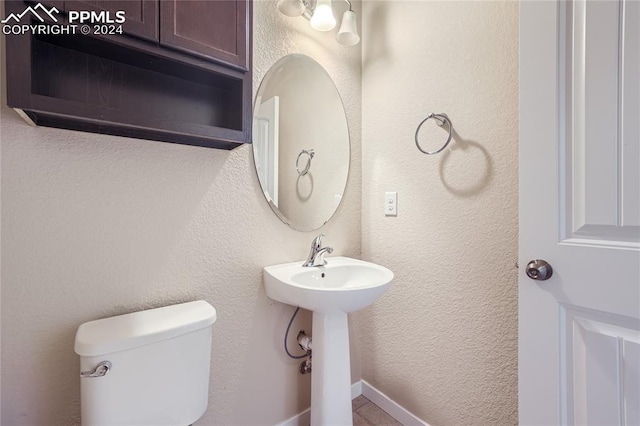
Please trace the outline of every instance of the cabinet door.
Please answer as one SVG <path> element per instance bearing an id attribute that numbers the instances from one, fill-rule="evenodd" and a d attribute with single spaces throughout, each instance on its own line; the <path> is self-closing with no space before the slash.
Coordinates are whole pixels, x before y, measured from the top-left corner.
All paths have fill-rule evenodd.
<path id="1" fill-rule="evenodd" d="M 115 11 L 124 11 L 126 20 L 123 24 L 123 31 L 128 34 L 140 37 L 149 40 L 158 41 L 158 0 L 65 0 L 65 11 L 80 10 L 94 11 L 99 13 L 105 11 L 110 12 L 111 18 L 115 20 Z"/>
<path id="2" fill-rule="evenodd" d="M 250 0 L 160 0 L 161 10 L 160 41 L 161 45 L 187 52 L 199 56 L 239 67 L 246 70 L 248 62 L 248 30 L 250 11 Z"/>

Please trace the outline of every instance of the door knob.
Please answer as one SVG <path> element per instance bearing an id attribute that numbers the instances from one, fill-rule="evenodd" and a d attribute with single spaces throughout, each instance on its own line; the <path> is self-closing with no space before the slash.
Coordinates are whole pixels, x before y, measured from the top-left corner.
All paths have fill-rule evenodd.
<path id="1" fill-rule="evenodd" d="M 529 262 L 526 267 L 526 273 L 529 278 L 542 281 L 549 279 L 553 274 L 553 270 L 551 266 L 547 261 L 536 259 Z"/>

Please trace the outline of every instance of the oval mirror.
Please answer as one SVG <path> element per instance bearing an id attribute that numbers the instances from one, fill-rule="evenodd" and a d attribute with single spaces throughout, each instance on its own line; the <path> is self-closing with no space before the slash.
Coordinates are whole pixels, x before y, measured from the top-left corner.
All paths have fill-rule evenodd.
<path id="1" fill-rule="evenodd" d="M 296 230 L 309 231 L 318 229 L 330 219 L 340 204 L 347 182 L 350 158 L 349 134 L 345 112 L 339 93 L 331 78 L 321 65 L 309 57 L 299 54 L 285 56 L 274 64 L 265 76 L 256 95 L 253 122 L 253 153 L 257 174 L 266 200 L 281 220 Z"/>

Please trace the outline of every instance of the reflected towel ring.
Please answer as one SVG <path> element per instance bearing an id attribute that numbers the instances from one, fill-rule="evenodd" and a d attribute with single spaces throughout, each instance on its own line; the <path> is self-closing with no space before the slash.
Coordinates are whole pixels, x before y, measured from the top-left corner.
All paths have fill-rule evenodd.
<path id="1" fill-rule="evenodd" d="M 309 149 L 311 150 L 302 150 L 299 154 L 296 161 L 296 169 L 299 175 L 299 176 L 303 176 L 307 174 L 308 173 L 311 166 L 311 161 L 315 154 L 314 149 Z M 306 154 L 308 157 L 307 162 L 303 170 L 301 172 L 299 165 L 300 158 Z"/>
<path id="2" fill-rule="evenodd" d="M 439 114 L 431 113 L 419 124 L 416 130 L 415 135 L 415 142 L 418 149 L 425 154 L 431 155 L 439 153 L 445 149 L 452 140 L 453 131 L 453 127 L 450 119 L 443 113 Z M 425 122 L 432 118 L 433 118 L 439 126 L 443 126 L 446 121 L 449 129 L 449 134 L 447 139 L 443 146 L 439 149 L 431 152 L 425 150 L 420 147 L 418 139 L 419 132 L 421 127 Z"/>

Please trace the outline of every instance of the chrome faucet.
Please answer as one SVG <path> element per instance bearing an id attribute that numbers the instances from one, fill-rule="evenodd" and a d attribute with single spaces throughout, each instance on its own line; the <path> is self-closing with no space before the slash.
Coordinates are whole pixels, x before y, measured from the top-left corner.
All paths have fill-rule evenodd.
<path id="1" fill-rule="evenodd" d="M 301 266 L 306 267 L 312 267 L 323 266 L 327 263 L 324 257 L 324 253 L 333 253 L 333 248 L 329 247 L 321 247 L 322 239 L 324 236 L 324 234 L 320 234 L 314 239 L 312 243 L 310 252 L 307 261 Z"/>

